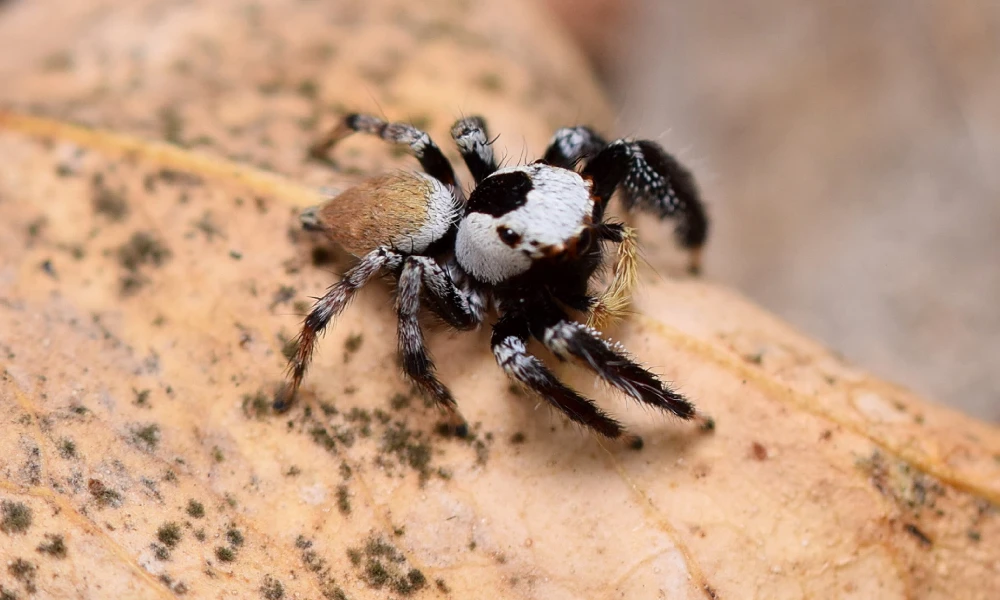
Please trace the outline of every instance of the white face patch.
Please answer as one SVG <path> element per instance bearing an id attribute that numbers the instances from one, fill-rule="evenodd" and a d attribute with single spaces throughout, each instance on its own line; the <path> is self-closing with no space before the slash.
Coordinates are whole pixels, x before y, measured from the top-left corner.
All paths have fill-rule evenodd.
<path id="1" fill-rule="evenodd" d="M 590 194 L 590 185 L 577 172 L 541 164 L 502 168 L 488 178 L 510 173 L 523 173 L 531 180 L 531 187 L 523 203 L 498 216 L 484 212 L 471 212 L 461 221 L 456 241 L 456 257 L 462 268 L 478 279 L 491 283 L 497 283 L 527 271 L 534 260 L 563 251 L 568 242 L 574 241 L 589 224 L 593 211 L 593 200 Z"/>
<path id="2" fill-rule="evenodd" d="M 427 200 L 427 210 L 423 224 L 419 227 L 415 233 L 396 236 L 392 242 L 392 247 L 400 252 L 408 254 L 418 254 L 423 252 L 430 244 L 444 236 L 453 223 L 457 222 L 461 214 L 461 207 L 454 194 L 452 189 L 430 175 L 419 173 L 417 175 L 425 179 L 431 185 L 431 191 Z"/>

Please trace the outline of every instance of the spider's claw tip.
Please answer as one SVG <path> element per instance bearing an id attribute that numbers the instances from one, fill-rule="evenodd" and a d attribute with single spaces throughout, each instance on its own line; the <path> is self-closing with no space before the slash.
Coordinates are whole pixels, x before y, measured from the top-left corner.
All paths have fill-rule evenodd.
<path id="1" fill-rule="evenodd" d="M 286 383 L 282 383 L 275 393 L 272 408 L 277 413 L 283 413 L 288 411 L 291 407 L 293 403 L 295 394 L 290 385 Z"/>
<path id="2" fill-rule="evenodd" d="M 638 435 L 630 435 L 625 438 L 625 442 L 628 448 L 635 451 L 639 451 L 643 449 L 644 445 L 644 439 Z"/>
<path id="3" fill-rule="evenodd" d="M 692 276 L 700 276 L 702 273 L 702 266 L 701 247 L 696 249 L 691 250 L 687 270 L 688 274 Z"/>
<path id="4" fill-rule="evenodd" d="M 468 437 L 469 433 L 468 425 L 463 419 L 462 421 L 442 422 L 437 426 L 437 430 L 440 435 L 447 437 L 454 437 L 464 439 Z"/>
<path id="5" fill-rule="evenodd" d="M 715 419 L 702 413 L 697 413 L 695 416 L 695 420 L 698 425 L 699 430 L 705 433 L 709 433 L 714 431 L 716 426 Z"/>

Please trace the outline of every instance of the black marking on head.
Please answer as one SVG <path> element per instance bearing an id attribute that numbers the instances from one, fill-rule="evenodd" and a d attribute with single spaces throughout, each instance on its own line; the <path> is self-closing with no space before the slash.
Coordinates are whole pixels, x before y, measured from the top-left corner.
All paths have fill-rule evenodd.
<path id="1" fill-rule="evenodd" d="M 501 240 L 510 247 L 516 246 L 522 238 L 520 234 L 504 226 L 498 226 L 497 232 Z"/>
<path id="2" fill-rule="evenodd" d="M 489 176 L 478 186 L 473 190 L 467 205 L 467 211 L 483 213 L 498 217 L 514 210 L 526 203 L 528 192 L 533 189 L 532 181 L 529 175 L 521 171 L 513 171 Z"/>

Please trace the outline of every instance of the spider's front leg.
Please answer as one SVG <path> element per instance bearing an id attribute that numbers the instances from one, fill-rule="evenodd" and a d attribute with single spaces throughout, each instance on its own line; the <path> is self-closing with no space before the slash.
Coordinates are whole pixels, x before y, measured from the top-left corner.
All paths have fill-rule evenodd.
<path id="1" fill-rule="evenodd" d="M 551 165 L 571 170 L 575 168 L 577 164 L 594 156 L 607 145 L 606 141 L 591 128 L 584 126 L 561 128 L 555 132 L 543 157 L 543 161 Z"/>
<path id="2" fill-rule="evenodd" d="M 454 124 L 451 130 L 451 134 L 465 162 L 477 185 L 498 169 L 492 147 L 492 141 L 489 137 L 485 120 L 477 115 L 461 119 Z"/>
<path id="3" fill-rule="evenodd" d="M 509 312 L 502 315 L 494 326 L 491 344 L 496 361 L 508 376 L 529 388 L 573 421 L 585 426 L 608 438 L 620 438 L 624 432 L 622 425 L 602 411 L 593 401 L 586 398 L 564 384 L 536 357 L 527 352 L 526 345 L 530 335 L 529 320 L 523 313 Z"/>
<path id="4" fill-rule="evenodd" d="M 365 255 L 359 263 L 346 272 L 341 280 L 331 286 L 323 296 L 319 298 L 304 321 L 302 328 L 295 341 L 296 349 L 288 364 L 289 380 L 279 391 L 273 403 L 274 410 L 278 412 L 288 411 L 294 401 L 314 352 L 316 342 L 318 337 L 335 317 L 345 309 L 356 292 L 363 287 L 384 269 L 392 270 L 402 263 L 404 256 L 386 247 L 380 247 Z"/>
<path id="5" fill-rule="evenodd" d="M 582 174 L 593 182 L 593 192 L 601 206 L 606 206 L 616 188 L 622 187 L 627 210 L 635 207 L 655 213 L 661 218 L 677 217 L 676 234 L 680 245 L 690 252 L 689 272 L 696 273 L 700 271 L 701 251 L 708 235 L 708 219 L 692 174 L 673 157 L 652 141 L 633 141 L 621 139 L 610 143 L 587 162 Z"/>
<path id="6" fill-rule="evenodd" d="M 388 122 L 373 116 L 354 113 L 348 115 L 321 139 L 310 147 L 309 154 L 315 158 L 324 159 L 331 148 L 339 141 L 356 132 L 361 132 L 378 136 L 391 143 L 407 146 L 412 154 L 417 158 L 425 172 L 445 184 L 454 188 L 457 193 L 461 193 L 451 164 L 428 134 L 409 124 L 397 122 Z"/>
<path id="7" fill-rule="evenodd" d="M 473 292 L 458 288 L 440 265 L 432 258 L 424 256 L 411 256 L 405 259 L 399 279 L 397 304 L 398 324 L 398 344 L 404 372 L 418 387 L 448 413 L 453 431 L 463 438 L 467 433 L 467 426 L 450 391 L 436 376 L 434 364 L 426 347 L 419 320 L 421 291 L 425 290 L 435 301 L 436 312 L 452 325 L 464 329 L 470 329 L 482 321 L 484 309 L 483 301 Z"/>

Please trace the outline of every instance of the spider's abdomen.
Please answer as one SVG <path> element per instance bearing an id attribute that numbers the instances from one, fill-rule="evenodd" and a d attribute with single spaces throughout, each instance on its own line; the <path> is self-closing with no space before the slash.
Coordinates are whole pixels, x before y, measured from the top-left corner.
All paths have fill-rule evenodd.
<path id="1" fill-rule="evenodd" d="M 451 189 L 428 175 L 405 172 L 395 172 L 370 179 L 337 195 L 320 206 L 309 209 L 302 214 L 302 221 L 308 228 L 321 230 L 350 253 L 360 257 L 381 246 L 386 246 L 405 254 L 421 253 L 433 242 L 443 237 L 460 217 L 460 206 Z"/>
<path id="2" fill-rule="evenodd" d="M 535 260 L 554 257 L 574 251 L 592 224 L 594 201 L 590 191 L 590 183 L 573 171 L 539 163 L 501 169 L 485 179 L 471 194 L 466 209 L 466 214 L 459 225 L 455 246 L 456 258 L 464 270 L 480 281 L 496 284 L 527 271 Z"/>

